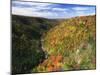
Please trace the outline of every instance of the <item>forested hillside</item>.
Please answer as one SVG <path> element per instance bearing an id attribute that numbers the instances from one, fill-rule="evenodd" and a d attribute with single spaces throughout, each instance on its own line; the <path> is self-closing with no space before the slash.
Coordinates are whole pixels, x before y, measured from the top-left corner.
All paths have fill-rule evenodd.
<path id="1" fill-rule="evenodd" d="M 69 19 L 63 21 L 53 28 L 50 29 L 47 33 L 43 39 L 44 40 L 43 45 L 44 50 L 47 51 L 48 55 L 48 59 L 47 59 L 38 67 L 40 72 L 45 71 L 56 71 L 73 70 L 79 70 L 83 69 L 81 70 L 90 69 L 95 69 L 96 62 L 95 58 L 96 58 L 95 52 L 96 54 L 96 22 L 95 22 L 96 20 L 95 15 L 93 16 L 82 16 Z"/>
<path id="2" fill-rule="evenodd" d="M 61 71 L 67 70 L 71 70 L 88 69 L 95 69 L 96 67 L 96 58 L 95 60 L 96 54 L 95 56 L 96 50 L 96 24 L 95 15 L 91 16 L 84 16 L 67 19 L 61 19 L 63 20 L 57 19 L 49 19 L 32 17 L 18 16 L 12 15 L 12 72 L 15 73 L 23 73 L 42 72 Z"/>
<path id="3" fill-rule="evenodd" d="M 28 17 L 22 16 L 18 16 L 12 15 L 12 72 L 15 73 L 29 73 L 31 69 L 38 65 L 40 63 L 45 59 L 45 54 L 41 47 L 41 41 L 42 35 L 44 35 L 50 28 L 54 27 L 57 23 L 57 21 L 55 20 L 51 20 L 42 18 Z"/>

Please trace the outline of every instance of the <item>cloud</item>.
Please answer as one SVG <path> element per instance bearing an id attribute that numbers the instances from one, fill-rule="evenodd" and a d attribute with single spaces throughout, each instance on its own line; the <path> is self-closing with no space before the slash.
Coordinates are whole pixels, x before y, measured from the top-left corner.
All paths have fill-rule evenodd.
<path id="1" fill-rule="evenodd" d="M 12 7 L 12 13 L 16 15 L 30 16 L 37 17 L 52 18 L 50 19 L 55 18 L 53 19 L 60 18 L 65 18 L 65 17 L 68 13 L 63 11 L 62 14 L 60 10 L 60 12 L 53 11 L 55 12 L 51 11 L 47 11 L 39 12 L 39 9 L 27 8 L 20 8 Z M 60 14 L 61 14 L 61 15 L 60 16 Z"/>
<path id="2" fill-rule="evenodd" d="M 72 9 L 76 16 L 82 16 L 95 15 L 95 6 L 85 6 L 87 5 L 83 6 L 84 5 L 80 6 L 72 7 Z"/>
<path id="3" fill-rule="evenodd" d="M 89 7 L 74 7 L 71 9 L 78 11 L 82 11 L 89 10 Z"/>
<path id="4" fill-rule="evenodd" d="M 50 18 L 64 18 L 67 13 L 68 12 L 64 12 L 68 10 L 69 9 L 55 7 L 54 8 L 50 7 L 54 5 L 54 4 L 43 3 L 39 3 L 27 2 L 21 2 L 13 1 L 15 2 L 11 2 L 17 4 L 17 6 L 13 6 L 12 9 L 12 14 L 20 15 L 31 16 L 39 17 Z M 30 5 L 31 5 L 31 7 L 27 6 Z M 22 7 L 25 6 L 26 5 L 26 7 Z"/>
<path id="5" fill-rule="evenodd" d="M 61 11 L 68 11 L 70 9 L 64 8 L 52 8 L 52 10 Z"/>
<path id="6" fill-rule="evenodd" d="M 96 7 L 91 7 L 91 10 L 90 7 L 86 6 L 85 7 L 80 5 L 81 6 L 75 5 L 65 4 L 64 5 L 62 4 L 58 4 L 46 3 L 42 3 L 28 2 L 13 1 L 12 2 L 12 14 L 19 15 L 30 16 L 37 17 L 41 17 L 53 19 L 60 18 L 68 18 L 83 15 L 81 16 L 85 15 L 89 14 L 88 15 L 92 13 L 95 13 L 95 9 L 92 9 Z M 69 5 L 71 6 L 69 7 L 68 5 Z"/>
<path id="7" fill-rule="evenodd" d="M 17 1 L 12 1 L 12 4 L 16 4 L 20 6 L 26 5 L 33 6 L 40 6 L 38 7 L 42 6 L 40 7 L 45 7 L 52 4 L 47 3 L 41 3 L 29 2 Z"/>

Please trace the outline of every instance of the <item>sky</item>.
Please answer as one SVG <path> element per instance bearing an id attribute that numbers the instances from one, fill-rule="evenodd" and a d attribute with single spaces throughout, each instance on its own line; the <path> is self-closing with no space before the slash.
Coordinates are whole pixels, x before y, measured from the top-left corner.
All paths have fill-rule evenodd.
<path id="1" fill-rule="evenodd" d="M 97 14 L 94 12 L 96 11 L 95 8 L 96 8 L 95 6 L 85 5 L 68 4 L 63 4 L 49 3 L 45 3 L 33 2 L 29 2 L 15 1 L 13 0 L 12 3 L 12 14 L 17 15 L 26 16 L 37 17 L 41 17 L 51 19 L 63 19 L 79 16 L 84 16 L 93 15 Z"/>

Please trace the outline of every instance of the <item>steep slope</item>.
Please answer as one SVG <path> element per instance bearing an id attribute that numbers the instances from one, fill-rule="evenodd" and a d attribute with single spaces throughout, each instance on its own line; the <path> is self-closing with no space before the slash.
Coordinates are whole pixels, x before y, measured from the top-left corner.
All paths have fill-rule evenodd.
<path id="1" fill-rule="evenodd" d="M 82 17 L 77 17 L 62 21 L 56 26 L 48 31 L 46 35 L 44 36 L 42 44 L 43 45 L 43 49 L 48 53 L 48 58 L 41 64 L 37 67 L 37 71 L 41 72 L 54 71 L 72 70 L 87 69 L 95 69 L 95 60 L 96 44 L 96 23 L 95 16 L 80 16 Z M 35 71 L 33 68 L 33 72 Z"/>
<path id="2" fill-rule="evenodd" d="M 22 16 L 18 16 L 12 15 L 12 73 L 16 74 L 19 73 L 30 73 L 30 70 L 35 67 L 45 59 L 45 54 L 41 47 L 42 47 L 41 44 L 41 39 L 42 35 L 46 33 L 48 30 L 56 25 L 56 20 L 51 20 L 42 18 L 28 17 Z"/>
<path id="3" fill-rule="evenodd" d="M 32 17 L 18 16 L 12 15 L 12 71 L 14 74 L 21 73 L 41 72 L 45 72 L 70 70 L 89 69 L 95 69 L 96 62 L 95 58 L 96 48 L 96 28 L 95 15 L 93 16 L 87 16 L 77 17 L 69 19 L 61 19 L 63 20 L 57 19 L 49 19 Z"/>

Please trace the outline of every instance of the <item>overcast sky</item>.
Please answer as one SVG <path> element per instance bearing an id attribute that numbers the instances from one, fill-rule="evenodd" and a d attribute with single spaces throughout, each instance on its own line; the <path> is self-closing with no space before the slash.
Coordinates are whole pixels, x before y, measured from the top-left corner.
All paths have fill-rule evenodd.
<path id="1" fill-rule="evenodd" d="M 27 16 L 40 17 L 52 19 L 58 19 L 69 18 L 78 16 L 82 16 L 93 15 L 95 14 L 95 6 L 83 5 L 68 4 L 59 4 L 47 3 L 43 3 L 29 2 L 24 2 L 16 1 L 12 1 L 12 14 L 19 15 Z"/>

